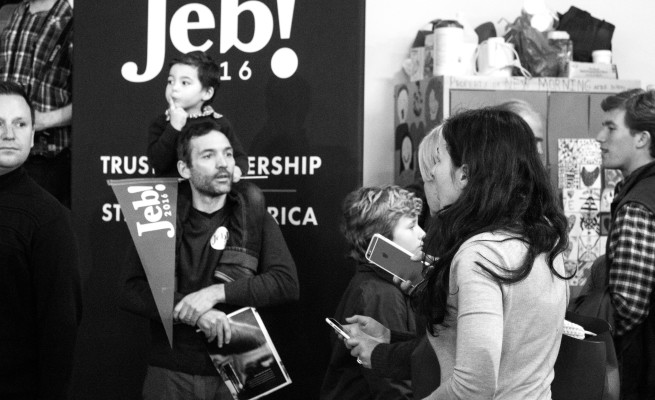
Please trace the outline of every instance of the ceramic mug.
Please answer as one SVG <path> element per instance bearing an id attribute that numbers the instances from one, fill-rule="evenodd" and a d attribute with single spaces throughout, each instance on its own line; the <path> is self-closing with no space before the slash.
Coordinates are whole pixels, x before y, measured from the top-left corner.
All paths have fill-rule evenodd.
<path id="1" fill-rule="evenodd" d="M 513 44 L 505 42 L 503 37 L 491 37 L 478 46 L 477 60 L 478 74 L 482 75 L 507 77 L 511 76 L 514 63 L 515 53 Z"/>

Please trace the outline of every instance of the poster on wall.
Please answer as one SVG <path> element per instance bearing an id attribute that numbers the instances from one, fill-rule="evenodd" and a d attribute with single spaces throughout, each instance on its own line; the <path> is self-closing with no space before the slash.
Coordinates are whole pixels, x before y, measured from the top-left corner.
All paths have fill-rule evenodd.
<path id="1" fill-rule="evenodd" d="M 75 40 L 73 140 L 73 212 L 81 249 L 83 281 L 89 310 L 79 338 L 79 365 L 95 364 L 98 368 L 78 368 L 73 384 L 79 398 L 131 398 L 138 395 L 147 351 L 147 322 L 129 318 L 120 311 L 121 266 L 130 238 L 121 208 L 105 181 L 154 176 L 146 154 L 149 124 L 169 107 L 165 97 L 170 60 L 186 52 L 202 50 L 219 64 L 221 84 L 211 106 L 230 120 L 248 156 L 248 173 L 243 177 L 263 188 L 267 209 L 279 225 L 297 265 L 300 284 L 300 302 L 283 307 L 259 310 L 295 383 L 270 397 L 291 398 L 316 398 L 330 350 L 323 319 L 332 313 L 353 271 L 344 266 L 345 244 L 339 233 L 340 206 L 346 194 L 361 184 L 362 161 L 364 1 L 338 0 L 327 2 L 316 0 L 119 0 L 110 2 L 80 2 L 75 4 Z M 285 324 L 303 320 L 303 332 L 290 332 Z M 95 385 L 112 390 L 94 391 Z M 325 339 L 325 346 L 317 346 L 317 340 Z"/>
<path id="2" fill-rule="evenodd" d="M 437 78 L 427 78 L 418 81 L 397 85 L 394 90 L 394 102 L 395 150 L 394 157 L 395 161 L 394 182 L 403 187 L 414 183 L 420 176 L 418 161 L 418 148 L 421 141 L 427 134 L 443 120 L 443 109 L 439 99 L 443 89 L 442 80 Z"/>
<path id="3" fill-rule="evenodd" d="M 590 267 L 598 256 L 605 253 L 605 247 L 609 226 L 609 212 L 616 183 L 621 179 L 620 172 L 615 170 L 606 170 L 602 168 L 600 144 L 592 139 L 558 139 L 558 160 L 559 186 L 562 192 L 563 209 L 568 221 L 569 246 L 564 252 L 565 264 L 567 274 L 576 273 L 568 283 L 572 286 L 584 286 L 590 273 Z"/>
<path id="4" fill-rule="evenodd" d="M 582 189 L 587 188 L 600 189 L 601 179 L 600 173 L 602 160 L 601 161 L 600 145 L 595 139 L 558 139 L 558 185 L 560 189 Z"/>

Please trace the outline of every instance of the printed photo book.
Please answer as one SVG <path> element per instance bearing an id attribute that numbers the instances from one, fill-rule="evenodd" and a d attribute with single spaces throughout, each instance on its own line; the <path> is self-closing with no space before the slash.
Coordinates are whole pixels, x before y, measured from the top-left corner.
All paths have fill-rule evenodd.
<path id="1" fill-rule="evenodd" d="M 251 307 L 247 307 L 228 314 L 232 333 L 230 343 L 219 348 L 215 339 L 207 344 L 210 357 L 213 363 L 235 400 L 253 400 L 258 399 L 291 383 L 291 380 L 285 368 L 261 318 L 255 309 Z"/>

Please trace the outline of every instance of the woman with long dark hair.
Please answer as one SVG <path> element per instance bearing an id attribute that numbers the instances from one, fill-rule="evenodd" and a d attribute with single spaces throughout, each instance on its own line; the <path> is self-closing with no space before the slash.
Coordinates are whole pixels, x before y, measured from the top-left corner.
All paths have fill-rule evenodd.
<path id="1" fill-rule="evenodd" d="M 452 117 L 425 138 L 418 156 L 429 205 L 438 209 L 424 242 L 424 252 L 435 257 L 426 272 L 424 281 L 415 292 L 416 308 L 428 321 L 428 340 L 439 361 L 441 385 L 426 398 L 435 399 L 550 399 L 554 365 L 559 349 L 568 296 L 568 291 L 561 253 L 567 246 L 567 222 L 550 185 L 547 173 L 539 157 L 532 131 L 525 121 L 514 113 L 492 107 L 462 112 Z M 390 337 L 388 332 L 373 332 L 374 321 L 361 321 L 356 317 L 348 322 L 358 322 L 351 331 L 355 337 L 347 342 L 352 355 L 361 357 L 369 367 L 373 342 L 360 336 L 357 331 L 373 333 L 379 343 Z"/>

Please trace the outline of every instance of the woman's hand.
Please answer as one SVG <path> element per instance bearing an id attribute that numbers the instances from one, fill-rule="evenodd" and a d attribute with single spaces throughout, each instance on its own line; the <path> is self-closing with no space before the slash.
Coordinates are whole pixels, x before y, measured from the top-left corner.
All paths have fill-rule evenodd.
<path id="1" fill-rule="evenodd" d="M 371 338 L 379 343 L 390 343 L 390 330 L 374 319 L 370 317 L 357 315 L 349 317 L 345 320 L 350 324 L 344 326 L 351 337 L 355 336 L 370 336 Z"/>
<path id="2" fill-rule="evenodd" d="M 344 326 L 350 336 L 350 339 L 345 339 L 344 342 L 347 348 L 350 349 L 350 354 L 357 358 L 358 363 L 367 368 L 371 368 L 371 355 L 373 350 L 379 343 L 390 343 L 390 330 L 374 319 L 366 316 L 355 315 L 346 319 L 350 324 Z"/>
<path id="3" fill-rule="evenodd" d="M 374 349 L 381 342 L 368 335 L 362 334 L 358 336 L 353 336 L 349 339 L 345 340 L 346 346 L 349 349 L 352 356 L 357 358 L 358 363 L 367 368 L 372 368 L 371 363 L 371 355 Z"/>

